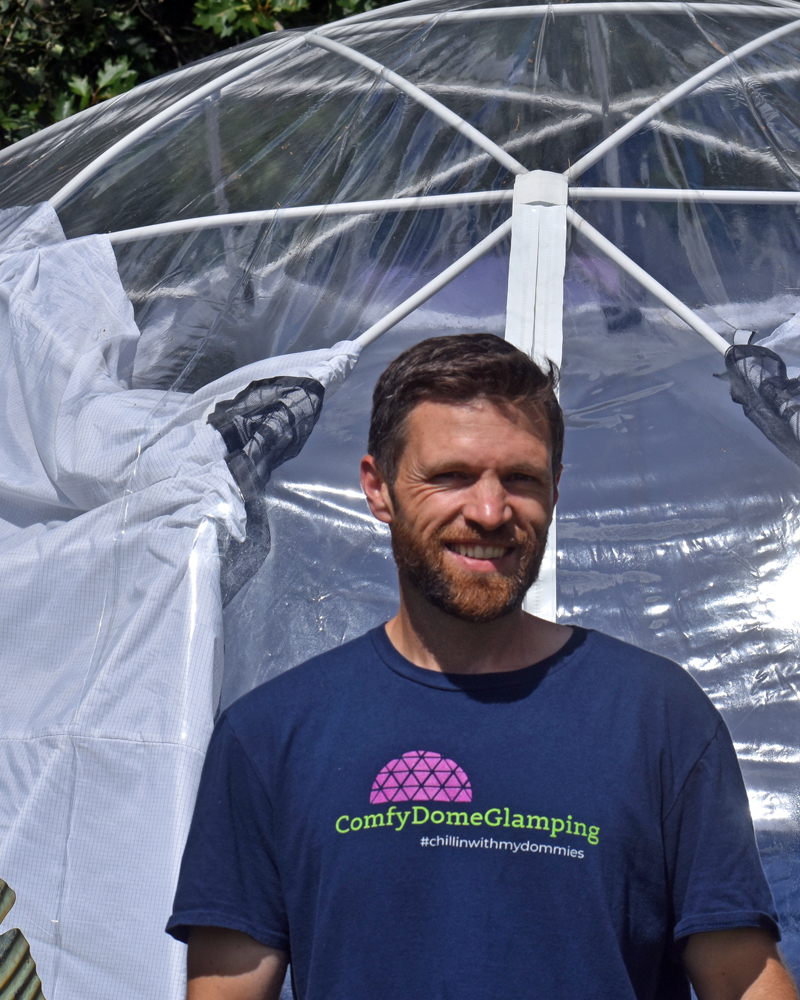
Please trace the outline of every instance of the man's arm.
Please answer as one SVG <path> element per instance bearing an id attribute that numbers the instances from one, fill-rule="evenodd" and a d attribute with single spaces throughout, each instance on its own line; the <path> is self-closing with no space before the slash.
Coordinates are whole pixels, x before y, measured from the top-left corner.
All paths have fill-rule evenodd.
<path id="1" fill-rule="evenodd" d="M 782 963 L 775 941 L 767 931 L 756 928 L 739 928 L 730 930 L 695 934 L 689 937 L 683 956 L 683 962 L 699 1000 L 799 1000 L 791 976 Z"/>
<path id="2" fill-rule="evenodd" d="M 261 944 L 245 933 L 229 929 L 213 927 L 194 927 L 189 936 L 187 966 L 187 1000 L 278 1000 L 288 964 L 288 957 L 286 953 Z"/>

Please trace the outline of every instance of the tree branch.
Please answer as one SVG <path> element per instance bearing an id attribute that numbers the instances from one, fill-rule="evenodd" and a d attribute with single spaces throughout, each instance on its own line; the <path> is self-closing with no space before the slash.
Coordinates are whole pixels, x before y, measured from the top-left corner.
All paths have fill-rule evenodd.
<path id="1" fill-rule="evenodd" d="M 184 65 L 184 60 L 180 51 L 173 37 L 165 26 L 152 14 L 148 11 L 140 0 L 135 0 L 134 6 L 140 13 L 144 17 L 151 23 L 156 31 L 164 40 L 174 54 L 178 66 Z"/>

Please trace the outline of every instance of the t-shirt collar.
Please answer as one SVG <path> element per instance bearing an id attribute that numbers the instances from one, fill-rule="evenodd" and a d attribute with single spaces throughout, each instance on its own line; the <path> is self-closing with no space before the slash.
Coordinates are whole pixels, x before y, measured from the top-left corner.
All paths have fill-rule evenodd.
<path id="1" fill-rule="evenodd" d="M 417 683 L 442 690 L 467 692 L 526 686 L 564 667 L 582 653 L 582 648 L 591 631 L 574 625 L 572 635 L 560 650 L 533 665 L 510 671 L 475 674 L 448 674 L 420 667 L 414 664 L 397 651 L 387 636 L 384 624 L 368 633 L 381 660 L 394 672 Z"/>

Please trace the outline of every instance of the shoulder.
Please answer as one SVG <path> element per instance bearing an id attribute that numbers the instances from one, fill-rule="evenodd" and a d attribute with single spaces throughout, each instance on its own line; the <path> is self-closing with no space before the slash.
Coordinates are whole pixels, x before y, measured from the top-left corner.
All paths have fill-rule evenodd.
<path id="1" fill-rule="evenodd" d="M 704 728 L 716 729 L 721 720 L 720 714 L 699 684 L 685 668 L 669 658 L 597 631 L 589 631 L 584 644 L 586 671 L 596 684 L 603 687 L 611 696 L 622 698 L 633 706 L 638 706 L 652 718 L 661 715 L 681 715 L 686 723 L 700 725 Z"/>
<path id="2" fill-rule="evenodd" d="M 631 762 L 631 788 L 645 774 L 645 784 L 637 786 L 645 798 L 659 789 L 664 803 L 674 803 L 687 778 L 710 747 L 715 746 L 735 768 L 735 757 L 725 723 L 710 699 L 687 670 L 669 658 L 597 632 L 589 632 L 583 645 L 584 653 L 572 680 L 571 704 L 579 706 L 585 719 L 587 738 L 594 739 L 595 752 L 612 768 L 621 767 L 620 761 Z"/>
<path id="3" fill-rule="evenodd" d="M 646 676 L 651 675 L 667 678 L 690 677 L 684 668 L 674 661 L 663 655 L 614 637 L 598 630 L 587 629 L 585 641 L 593 656 L 618 670 L 627 671 L 635 671 Z"/>
<path id="4" fill-rule="evenodd" d="M 322 653 L 284 672 L 253 689 L 226 709 L 224 716 L 234 732 L 242 740 L 255 729 L 262 733 L 265 719 L 296 717 L 299 712 L 308 712 L 315 704 L 328 702 L 334 693 L 347 691 L 364 684 L 370 666 L 377 657 L 371 631 L 340 646 Z"/>

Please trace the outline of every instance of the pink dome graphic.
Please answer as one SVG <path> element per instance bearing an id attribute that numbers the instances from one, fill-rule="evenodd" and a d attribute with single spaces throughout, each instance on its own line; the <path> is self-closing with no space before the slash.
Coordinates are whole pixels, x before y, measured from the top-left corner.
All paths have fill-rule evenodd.
<path id="1" fill-rule="evenodd" d="M 398 758 L 390 761 L 378 774 L 373 784 L 370 795 L 370 803 L 375 804 L 394 802 L 415 801 L 472 802 L 471 784 L 465 772 L 455 762 L 435 752 L 419 751 L 409 751 Z"/>

